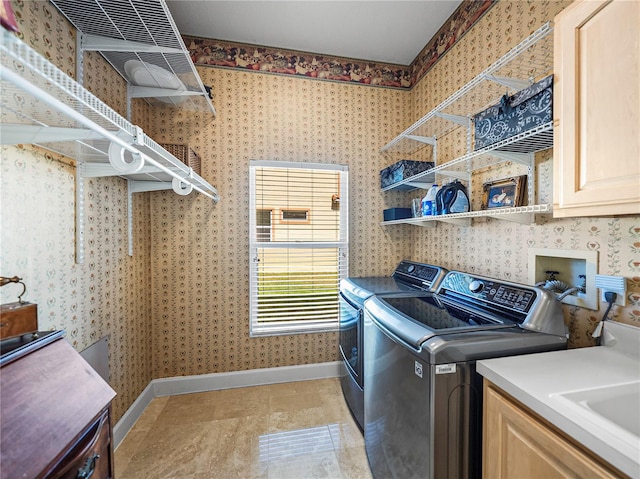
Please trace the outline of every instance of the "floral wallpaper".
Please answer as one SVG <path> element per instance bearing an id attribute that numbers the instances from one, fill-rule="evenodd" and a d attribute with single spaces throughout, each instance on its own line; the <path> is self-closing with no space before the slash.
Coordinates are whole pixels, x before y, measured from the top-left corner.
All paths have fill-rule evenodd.
<path id="1" fill-rule="evenodd" d="M 464 0 L 458 8 L 420 53 L 410 66 L 403 66 L 377 63 L 372 61 L 348 59 L 315 53 L 306 53 L 260 46 L 186 36 L 184 40 L 190 52 L 192 60 L 196 65 L 244 69 L 257 72 L 308 77 L 321 80 L 356 83 L 373 86 L 400 88 L 410 88 L 461 38 L 485 12 L 489 10 L 496 0 Z"/>
<path id="2" fill-rule="evenodd" d="M 387 275 L 409 251 L 402 228 L 391 230 L 381 228 L 382 212 L 390 202 L 398 201 L 400 194 L 383 197 L 379 192 L 379 172 L 386 160 L 378 154 L 378 148 L 408 121 L 409 92 L 273 75 L 258 75 L 242 70 L 199 67 L 204 84 L 214 85 L 214 101 L 218 114 L 215 120 L 206 115 L 157 109 L 152 113 L 151 127 L 160 142 L 189 142 L 202 158 L 202 175 L 218 188 L 221 199 L 217 206 L 200 196 L 179 197 L 171 194 L 153 193 L 151 203 L 152 225 L 152 257 L 160 259 L 152 265 L 154 329 L 154 377 L 162 377 L 334 361 L 338 359 L 337 333 L 249 338 L 249 159 L 346 164 L 349 168 L 350 196 L 350 274 L 355 275 L 372 274 Z"/>
<path id="3" fill-rule="evenodd" d="M 66 330 L 66 339 L 79 352 L 104 336 L 109 336 L 110 384 L 118 394 L 113 403 L 114 420 L 118 420 L 151 380 L 151 346 L 149 336 L 151 327 L 150 268 L 150 219 L 148 194 L 135 195 L 133 211 L 134 256 L 129 258 L 127 248 L 127 183 L 119 178 L 93 178 L 84 180 L 85 260 L 83 264 L 75 264 L 75 161 L 30 145 L 3 146 L 0 150 L 0 275 L 22 277 L 28 289 L 24 299 L 38 306 L 38 327 L 42 330 Z M 44 1 L 14 1 L 13 6 L 23 40 L 71 76 L 75 77 L 75 31 L 53 6 Z M 97 53 L 86 53 L 85 58 L 85 86 L 122 115 L 126 115 L 126 84 Z M 20 286 L 10 285 L 0 290 L 2 304 L 15 301 Z M 144 119 L 144 105 L 135 102 L 134 117 L 139 120 Z"/>
<path id="4" fill-rule="evenodd" d="M 152 206 L 153 256 L 163 260 L 152 265 L 154 303 L 154 377 L 225 371 L 336 360 L 336 334 L 299 335 L 286 337 L 250 338 L 248 310 L 248 159 L 261 159 L 339 163 L 350 166 L 350 276 L 391 274 L 400 259 L 407 258 L 526 283 L 528 247 L 600 249 L 600 273 L 626 275 L 630 288 L 628 307 L 615 309 L 616 319 L 636 323 L 638 315 L 637 272 L 632 259 L 637 253 L 637 218 L 557 220 L 544 216 L 530 226 L 489 219 L 474 221 L 472 228 L 439 224 L 435 229 L 380 225 L 384 208 L 408 205 L 411 194 L 379 191 L 379 171 L 394 161 L 379 152 L 379 148 L 570 3 L 564 2 L 498 2 L 435 64 L 412 90 L 378 89 L 347 82 L 323 82 L 304 76 L 257 74 L 247 69 L 198 66 L 204 84 L 212 85 L 218 116 L 214 121 L 201 115 L 174 114 L 160 108 L 151 113 L 150 126 L 161 142 L 188 142 L 202 157 L 203 175 L 219 189 L 222 200 L 215 206 L 201 197 L 178 198 L 168 193 L 153 193 Z M 589 335 L 602 312 L 565 307 L 572 347 L 592 344 Z M 540 201 L 550 201 L 552 149 L 537 155 Z M 443 162 L 465 153 L 459 138 L 444 139 L 440 155 Z M 520 173 L 517 167 L 508 163 L 501 169 L 494 168 L 480 173 L 479 182 Z M 593 238 L 597 230 L 602 240 L 594 247 Z M 479 208 L 479 187 L 473 202 Z M 612 269 L 613 255 L 620 258 Z M 452 68 L 461 75 L 451 76 Z"/>
<path id="5" fill-rule="evenodd" d="M 611 311 L 615 320 L 640 326 L 640 217 L 634 216 L 556 219 L 549 215 L 537 215 L 537 222 L 528 226 L 497 219 L 474 219 L 471 227 L 461 227 L 440 223 L 434 229 L 416 228 L 411 231 L 412 259 L 438 264 L 446 268 L 467 271 L 498 278 L 502 277 L 518 282 L 526 283 L 528 279 L 528 248 L 540 248 L 597 251 L 599 255 L 598 274 L 625 276 L 627 284 L 626 307 L 615 306 Z M 412 90 L 414 105 L 414 122 L 482 71 L 520 41 L 572 2 L 568 1 L 522 2 L 500 1 L 482 17 L 474 27 L 423 78 Z M 606 309 L 606 303 L 601 303 L 598 311 L 564 305 L 565 320 L 570 332 L 570 347 L 594 345 L 591 334 Z M 493 167 L 477 172 L 472 179 L 473 209 L 480 209 L 483 182 L 526 173 L 521 167 L 507 162 L 501 167 Z M 552 172 L 553 150 L 546 150 L 536 155 L 537 195 L 539 203 L 552 203 Z M 460 137 L 439 139 L 438 152 L 440 162 L 449 161 L 465 153 Z"/>
<path id="6" fill-rule="evenodd" d="M 448 50 L 452 48 L 498 0 L 463 0 L 460 6 L 427 44 L 412 63 L 411 68 L 411 72 L 412 86 L 418 83 L 422 78 Z"/>
<path id="7" fill-rule="evenodd" d="M 323 81 L 306 74 L 275 75 L 243 67 L 197 66 L 204 83 L 212 86 L 218 116 L 134 103 L 134 120 L 158 142 L 187 143 L 202 157 L 202 176 L 218 188 L 222 200 L 217 205 L 201 195 L 179 196 L 169 192 L 137 194 L 134 198 L 134 257 L 126 253 L 126 183 L 117 177 L 85 180 L 86 260 L 82 265 L 74 263 L 74 161 L 28 145 L 1 147 L 1 201 L 0 256 L 2 274 L 24 276 L 28 289 L 27 300 L 38 304 L 41 329 L 66 329 L 68 340 L 80 351 L 103 335 L 109 335 L 111 382 L 118 395 L 113 405 L 116 421 L 153 378 L 322 362 L 338 360 L 337 333 L 250 338 L 248 308 L 248 159 L 260 159 L 347 164 L 349 168 L 350 246 L 350 276 L 389 275 L 403 257 L 451 268 L 527 282 L 527 248 L 567 248 L 599 251 L 599 273 L 621 275 L 628 280 L 627 306 L 613 308 L 614 319 L 640 326 L 640 218 L 632 216 L 556 220 L 544 214 L 531 226 L 490 219 L 474 220 L 470 228 L 441 224 L 434 229 L 381 225 L 383 209 L 408 204 L 413 193 L 380 192 L 379 171 L 394 161 L 379 152 L 382 146 L 567 5 L 568 1 L 502 1 L 462 3 L 470 14 L 455 18 L 455 43 L 447 47 L 454 24 L 449 24 L 423 51 L 398 88 L 370 88 L 370 81 Z M 75 32 L 48 2 L 16 0 L 12 1 L 24 40 L 71 75 L 75 76 Z M 125 85 L 98 54 L 85 54 L 86 85 L 122 114 L 125 107 Z M 565 306 L 564 310 L 572 347 L 592 345 L 590 333 L 603 312 Z M 551 194 L 553 150 L 536 155 L 539 201 L 548 202 Z M 477 183 L 518 173 L 517 165 L 507 164 L 478 173 Z M 463 152 L 459 139 L 449 138 L 438 150 L 442 162 Z M 9 285 L 0 291 L 2 302 L 14 301 L 14 292 Z M 471 200 L 478 206 L 478 187 Z M 193 39 L 197 45 L 205 45 L 205 39 Z M 467 20 L 474 25 L 465 31 Z"/>

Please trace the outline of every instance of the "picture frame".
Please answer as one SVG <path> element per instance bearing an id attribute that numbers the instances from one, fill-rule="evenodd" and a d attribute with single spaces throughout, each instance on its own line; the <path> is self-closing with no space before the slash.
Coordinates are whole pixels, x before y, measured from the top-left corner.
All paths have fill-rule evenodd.
<path id="1" fill-rule="evenodd" d="M 526 193 L 527 187 L 527 175 L 505 178 L 484 183 L 483 188 L 483 193 L 481 209 L 509 208 L 523 206 L 527 203 L 527 197 Z"/>

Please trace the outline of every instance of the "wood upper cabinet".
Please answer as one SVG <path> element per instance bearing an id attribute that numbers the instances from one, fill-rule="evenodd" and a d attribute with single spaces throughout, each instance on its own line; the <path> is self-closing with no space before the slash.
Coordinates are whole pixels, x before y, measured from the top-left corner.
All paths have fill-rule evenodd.
<path id="1" fill-rule="evenodd" d="M 591 0 L 577 0 L 555 18 L 554 37 L 554 217 L 640 214 L 640 2 L 632 0 L 597 1 Z"/>
<path id="2" fill-rule="evenodd" d="M 625 477 L 551 426 L 545 423 L 527 409 L 485 380 L 484 391 L 483 446 L 483 479 L 503 479 L 610 478 L 618 478 Z"/>

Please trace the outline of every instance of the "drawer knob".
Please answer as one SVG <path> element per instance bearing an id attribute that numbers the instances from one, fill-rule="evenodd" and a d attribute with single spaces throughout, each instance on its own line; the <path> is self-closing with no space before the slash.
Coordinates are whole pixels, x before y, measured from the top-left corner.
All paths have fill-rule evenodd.
<path id="1" fill-rule="evenodd" d="M 82 468 L 78 470 L 77 479 L 86 479 L 90 478 L 93 474 L 95 469 L 96 463 L 100 456 L 99 454 L 95 454 L 88 458 Z"/>

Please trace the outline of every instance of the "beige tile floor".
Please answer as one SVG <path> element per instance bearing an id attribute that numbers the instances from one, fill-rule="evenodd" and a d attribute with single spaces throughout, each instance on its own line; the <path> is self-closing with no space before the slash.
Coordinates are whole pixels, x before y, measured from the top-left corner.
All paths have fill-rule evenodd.
<path id="1" fill-rule="evenodd" d="M 187 479 L 228 478 L 296 479 L 313 478 L 344 479 L 370 479 L 371 475 L 365 454 L 363 437 L 351 416 L 342 395 L 338 379 L 324 379 L 181 395 L 154 399 L 117 449 L 115 453 L 115 478 L 120 479 L 183 478 Z"/>

